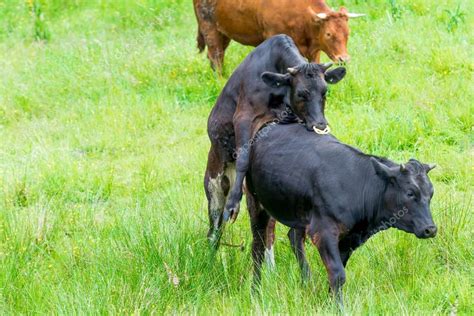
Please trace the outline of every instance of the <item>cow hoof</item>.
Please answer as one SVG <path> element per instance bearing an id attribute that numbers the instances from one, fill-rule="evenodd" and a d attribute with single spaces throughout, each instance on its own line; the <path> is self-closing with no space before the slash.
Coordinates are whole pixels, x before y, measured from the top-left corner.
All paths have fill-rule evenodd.
<path id="1" fill-rule="evenodd" d="M 230 218 L 233 217 L 233 213 L 235 212 L 235 208 L 231 208 L 227 209 L 227 207 L 224 211 L 223 215 L 223 219 L 225 222 L 229 221 Z"/>
<path id="2" fill-rule="evenodd" d="M 221 234 L 218 230 L 214 230 L 208 237 L 208 241 L 211 248 L 217 250 L 219 247 Z"/>
<path id="3" fill-rule="evenodd" d="M 224 210 L 223 217 L 224 222 L 226 222 L 232 219 L 232 223 L 235 222 L 239 212 L 239 206 L 235 207 L 234 207 L 227 209 Z"/>

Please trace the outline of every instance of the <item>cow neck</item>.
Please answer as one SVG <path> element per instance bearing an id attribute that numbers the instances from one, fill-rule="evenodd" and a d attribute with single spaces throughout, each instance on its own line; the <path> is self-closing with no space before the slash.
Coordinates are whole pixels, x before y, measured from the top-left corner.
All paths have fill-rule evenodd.
<path id="1" fill-rule="evenodd" d="M 306 42 L 308 55 L 313 59 L 315 58 L 316 54 L 318 51 L 322 51 L 322 48 L 319 42 L 319 38 L 315 38 L 313 37 L 314 35 L 312 34 L 318 34 L 318 37 L 321 31 L 321 26 L 319 25 L 308 25 L 306 31 L 308 34 L 307 35 L 308 40 L 307 44 Z"/>
<path id="2" fill-rule="evenodd" d="M 385 216 L 384 195 L 387 189 L 387 182 L 376 175 L 369 156 L 363 158 L 368 166 L 367 166 L 364 173 L 368 175 L 363 182 L 362 189 L 363 201 L 362 212 L 359 214 L 363 214 L 359 221 L 367 223 L 366 228 L 367 239 L 378 231 L 389 228 L 382 225 L 386 220 Z"/>

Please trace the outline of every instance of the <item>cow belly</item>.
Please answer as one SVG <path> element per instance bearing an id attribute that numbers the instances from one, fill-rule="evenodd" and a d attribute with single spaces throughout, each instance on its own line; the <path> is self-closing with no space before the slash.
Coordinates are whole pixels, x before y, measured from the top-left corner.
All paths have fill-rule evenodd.
<path id="1" fill-rule="evenodd" d="M 265 40 L 263 36 L 263 32 L 260 27 L 256 16 L 258 1 L 253 1 L 249 0 L 245 1 L 238 1 L 238 2 L 226 0 L 222 0 L 217 3 L 216 12 L 216 21 L 218 30 L 230 38 L 242 44 L 256 46 Z"/>
<path id="2" fill-rule="evenodd" d="M 269 214 L 283 224 L 290 227 L 297 228 L 304 228 L 309 222 L 309 216 L 310 200 L 307 193 L 301 187 L 307 187 L 307 184 L 290 176 L 277 179 L 272 173 L 258 172 L 252 172 L 251 179 L 253 190 L 256 194 L 258 200 Z"/>

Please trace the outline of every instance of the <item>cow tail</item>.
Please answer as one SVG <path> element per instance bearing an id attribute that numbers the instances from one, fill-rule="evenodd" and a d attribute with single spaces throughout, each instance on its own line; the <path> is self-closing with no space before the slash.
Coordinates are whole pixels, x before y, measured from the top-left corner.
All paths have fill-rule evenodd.
<path id="1" fill-rule="evenodd" d="M 204 37 L 201 31 L 198 26 L 197 42 L 197 46 L 199 50 L 199 53 L 202 53 L 204 50 L 206 45 Z"/>

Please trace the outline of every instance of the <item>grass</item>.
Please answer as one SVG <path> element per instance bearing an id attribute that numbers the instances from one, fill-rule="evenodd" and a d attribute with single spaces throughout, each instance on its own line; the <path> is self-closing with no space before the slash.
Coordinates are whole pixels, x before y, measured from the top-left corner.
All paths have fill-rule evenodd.
<path id="1" fill-rule="evenodd" d="M 206 132 L 206 119 L 226 78 L 252 48 L 232 43 L 226 55 L 226 75 L 221 79 L 213 74 L 204 55 L 197 54 L 195 38 L 196 26 L 191 1 L 142 0 L 138 1 L 22 1 L 0 1 L 0 314 L 147 314 L 151 313 L 330 314 L 337 312 L 327 294 L 327 278 L 316 250 L 308 244 L 309 260 L 314 272 L 314 282 L 303 286 L 283 226 L 277 226 L 276 273 L 265 271 L 262 293 L 251 295 L 250 233 L 248 216 L 244 210 L 235 224 L 228 226 L 223 239 L 229 242 L 244 242 L 245 251 L 224 247 L 213 257 L 206 244 L 207 213 L 202 181 L 209 145 Z M 439 165 L 430 175 L 436 188 L 431 210 L 440 232 L 434 240 L 421 240 L 393 229 L 377 235 L 353 255 L 348 265 L 345 291 L 346 311 L 351 314 L 473 314 L 473 162 L 473 12 L 469 1 L 381 0 L 330 1 L 331 6 L 346 5 L 351 11 L 369 14 L 366 18 L 351 21 L 352 33 L 348 48 L 353 58 L 344 81 L 331 88 L 326 112 L 336 137 L 367 152 L 405 162 L 411 157 Z"/>

